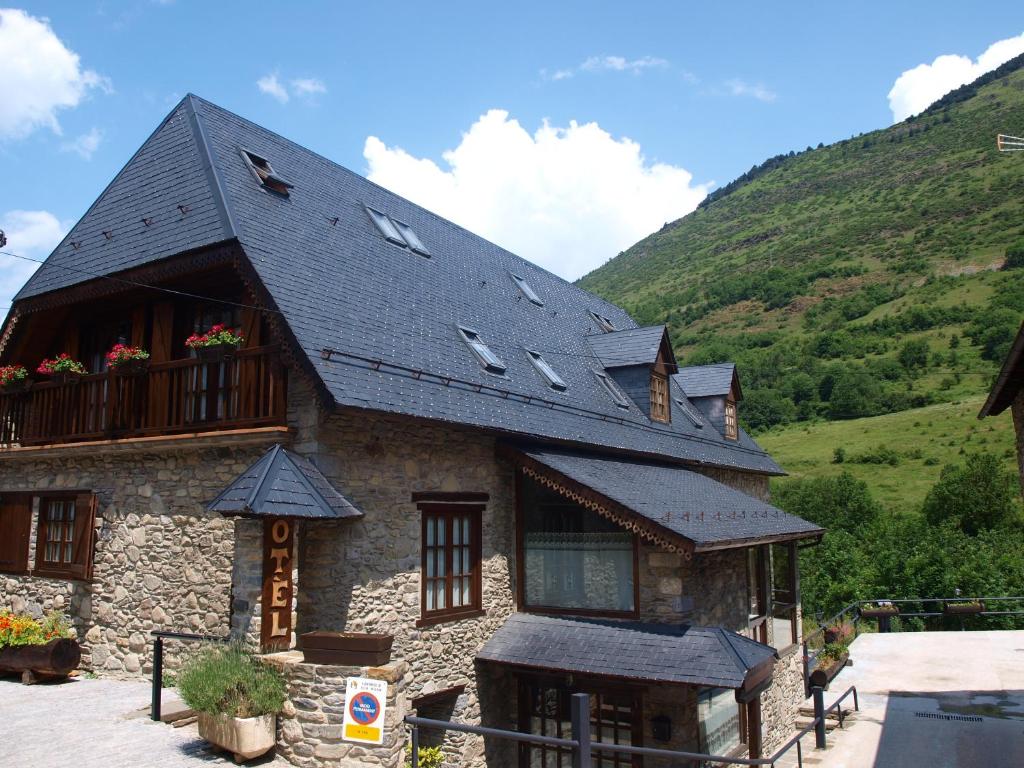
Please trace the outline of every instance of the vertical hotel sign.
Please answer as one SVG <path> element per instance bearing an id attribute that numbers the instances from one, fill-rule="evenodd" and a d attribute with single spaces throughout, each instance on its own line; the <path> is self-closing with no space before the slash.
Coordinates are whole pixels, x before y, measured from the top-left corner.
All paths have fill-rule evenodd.
<path id="1" fill-rule="evenodd" d="M 387 685 L 385 681 L 366 678 L 348 678 L 346 684 L 346 700 L 343 718 L 343 738 L 348 741 L 367 744 L 379 745 L 383 743 L 387 690 Z"/>
<path id="2" fill-rule="evenodd" d="M 294 521 L 286 518 L 277 518 L 265 522 L 264 530 L 261 646 L 264 651 L 285 650 L 290 647 L 293 593 L 294 589 L 293 580 Z"/>

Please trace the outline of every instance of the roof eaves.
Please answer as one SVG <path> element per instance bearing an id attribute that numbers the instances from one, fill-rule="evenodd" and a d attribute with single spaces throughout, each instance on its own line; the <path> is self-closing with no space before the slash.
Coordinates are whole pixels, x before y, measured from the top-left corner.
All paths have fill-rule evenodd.
<path id="1" fill-rule="evenodd" d="M 1005 399 L 1002 395 L 1014 370 L 1024 364 L 1024 324 L 1022 324 L 992 388 L 978 415 L 979 419 L 989 416 L 997 415 L 1008 407 L 1013 398 Z"/>

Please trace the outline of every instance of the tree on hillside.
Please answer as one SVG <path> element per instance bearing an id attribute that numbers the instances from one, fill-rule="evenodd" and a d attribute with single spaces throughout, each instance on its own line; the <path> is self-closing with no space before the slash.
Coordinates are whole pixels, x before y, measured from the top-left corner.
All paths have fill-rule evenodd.
<path id="1" fill-rule="evenodd" d="M 926 496 L 922 509 L 926 521 L 934 527 L 950 521 L 970 536 L 1005 525 L 1015 518 L 1013 476 L 1004 470 L 999 459 L 990 453 L 980 453 L 969 456 L 964 465 L 948 465 L 943 468 L 939 480 Z"/>
<path id="2" fill-rule="evenodd" d="M 921 339 L 916 339 L 905 342 L 900 349 L 898 353 L 898 362 L 908 371 L 926 368 L 928 363 L 929 348 L 927 342 Z"/>
<path id="3" fill-rule="evenodd" d="M 866 484 L 846 471 L 837 476 L 801 479 L 781 484 L 774 492 L 774 502 L 786 511 L 811 521 L 829 530 L 839 529 L 854 533 L 871 524 L 882 514 L 882 508 L 871 495 Z"/>
<path id="4" fill-rule="evenodd" d="M 789 423 L 795 420 L 797 415 L 797 410 L 794 402 L 775 389 L 758 389 L 749 391 L 744 398 L 741 412 L 743 421 L 751 431 L 759 431 L 776 425 Z"/>
<path id="5" fill-rule="evenodd" d="M 861 369 L 846 369 L 837 375 L 831 390 L 829 401 L 829 416 L 834 419 L 848 419 L 864 417 L 877 413 L 878 402 L 881 396 L 881 388 L 877 380 Z"/>

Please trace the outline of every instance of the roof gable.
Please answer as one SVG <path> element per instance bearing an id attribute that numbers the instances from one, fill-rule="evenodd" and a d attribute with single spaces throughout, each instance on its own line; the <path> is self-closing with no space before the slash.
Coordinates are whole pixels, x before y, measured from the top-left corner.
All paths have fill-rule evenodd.
<path id="1" fill-rule="evenodd" d="M 732 393 L 738 401 L 742 399 L 742 393 L 736 368 L 734 362 L 708 365 L 683 367 L 675 376 L 675 380 L 690 399 L 705 397 L 724 397 Z"/>
<path id="2" fill-rule="evenodd" d="M 638 365 L 654 365 L 660 361 L 669 369 L 674 371 L 676 367 L 674 355 L 668 340 L 667 330 L 664 325 L 653 326 L 615 331 L 590 336 L 588 340 L 591 348 L 605 369 Z"/>

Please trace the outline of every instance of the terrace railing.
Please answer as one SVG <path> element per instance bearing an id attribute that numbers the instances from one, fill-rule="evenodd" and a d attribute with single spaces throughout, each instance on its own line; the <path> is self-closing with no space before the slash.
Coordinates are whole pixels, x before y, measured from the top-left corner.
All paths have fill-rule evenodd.
<path id="1" fill-rule="evenodd" d="M 69 383 L 39 382 L 23 393 L 0 393 L 0 448 L 158 435 L 284 424 L 286 377 L 275 347 L 265 346 L 238 350 L 231 358 L 215 363 L 190 358 L 151 364 L 146 372 L 135 375 L 121 375 L 111 371 L 81 376 Z"/>

